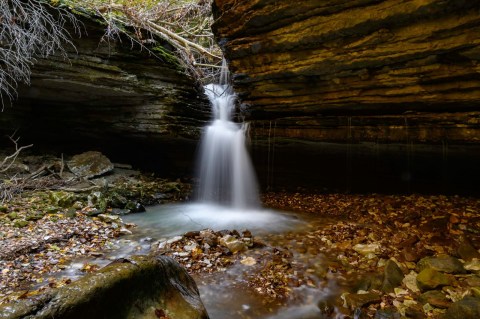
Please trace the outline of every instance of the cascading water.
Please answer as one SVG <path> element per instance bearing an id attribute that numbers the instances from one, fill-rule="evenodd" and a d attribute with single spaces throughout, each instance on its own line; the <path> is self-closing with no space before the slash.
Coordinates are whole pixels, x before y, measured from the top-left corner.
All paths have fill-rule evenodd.
<path id="1" fill-rule="evenodd" d="M 239 124 L 232 121 L 236 97 L 228 83 L 228 72 L 225 63 L 222 69 L 221 84 L 210 84 L 205 87 L 205 92 L 211 102 L 214 118 L 212 123 L 205 128 L 200 147 L 198 199 L 203 202 L 215 203 L 230 206 L 234 208 L 254 208 L 259 207 L 258 190 L 255 174 L 246 146 L 246 132 L 248 128 L 248 124 Z"/>

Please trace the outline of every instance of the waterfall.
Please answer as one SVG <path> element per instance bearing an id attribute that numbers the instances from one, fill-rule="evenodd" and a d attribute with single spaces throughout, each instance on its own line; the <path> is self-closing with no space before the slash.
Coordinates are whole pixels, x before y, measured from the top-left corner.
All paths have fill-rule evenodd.
<path id="1" fill-rule="evenodd" d="M 208 97 L 212 106 L 213 121 L 205 128 L 200 145 L 198 197 L 199 201 L 214 203 L 231 206 L 235 208 L 254 208 L 259 207 L 258 190 L 255 173 L 246 147 L 246 132 L 248 128 L 247 123 L 239 124 L 232 121 L 236 98 L 232 88 L 228 83 L 228 72 L 224 62 L 221 78 L 221 84 L 209 84 L 205 86 L 205 93 Z"/>

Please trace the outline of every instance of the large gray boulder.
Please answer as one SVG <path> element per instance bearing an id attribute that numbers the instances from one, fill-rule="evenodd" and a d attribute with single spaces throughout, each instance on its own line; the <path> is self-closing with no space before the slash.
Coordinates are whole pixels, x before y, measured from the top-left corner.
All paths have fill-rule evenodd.
<path id="1" fill-rule="evenodd" d="M 114 170 L 114 166 L 106 156 L 99 152 L 95 151 L 89 151 L 73 156 L 71 160 L 66 163 L 68 167 L 75 175 L 87 178 L 91 178 L 105 174 Z"/>
<path id="2" fill-rule="evenodd" d="M 45 319 L 49 318 L 76 319 L 103 319 L 108 318 L 123 319 L 141 319 L 167 317 L 171 319 L 209 319 L 200 297 L 196 284 L 186 271 L 176 262 L 172 259 L 164 256 L 157 257 L 135 256 L 128 260 L 122 259 L 112 263 L 94 274 L 88 275 L 73 283 L 55 290 L 49 293 L 30 300 L 22 300 L 0 307 L 0 319 Z"/>

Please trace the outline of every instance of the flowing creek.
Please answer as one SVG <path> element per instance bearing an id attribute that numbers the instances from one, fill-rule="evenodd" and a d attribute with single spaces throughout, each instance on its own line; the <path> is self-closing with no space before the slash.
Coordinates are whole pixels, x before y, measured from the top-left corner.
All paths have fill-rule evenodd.
<path id="1" fill-rule="evenodd" d="M 317 303 L 342 293 L 337 280 L 333 274 L 324 275 L 324 270 L 328 267 L 329 259 L 318 251 L 311 241 L 305 242 L 307 231 L 331 225 L 334 221 L 306 215 L 264 209 L 252 210 L 233 209 L 216 205 L 192 203 L 194 204 L 168 204 L 149 207 L 145 213 L 132 214 L 122 217 L 124 222 L 137 224 L 131 235 L 125 235 L 113 242 L 109 250 L 105 251 L 103 256 L 93 259 L 89 257 L 75 260 L 67 269 L 56 274 L 55 277 L 77 279 L 85 275 L 83 270 L 86 264 L 101 267 L 118 258 L 128 258 L 133 255 L 149 254 L 153 243 L 164 240 L 196 230 L 210 229 L 217 231 L 228 229 L 241 231 L 247 229 L 256 237 L 266 244 L 266 248 L 255 248 L 243 253 L 256 259 L 257 265 L 249 266 L 237 262 L 223 270 L 211 273 L 193 274 L 203 301 L 211 319 L 272 319 L 319 318 L 321 314 Z M 307 273 L 298 273 L 299 277 L 307 274 L 310 281 L 298 287 L 292 287 L 288 298 L 276 298 L 257 292 L 254 287 L 249 286 L 248 279 L 259 275 L 260 268 L 268 261 L 262 259 L 265 251 L 274 247 L 287 248 L 292 255 L 292 263 L 296 269 Z M 315 273 L 320 268 L 323 278 L 317 277 Z M 340 313 L 337 318 L 343 318 Z"/>
<path id="2" fill-rule="evenodd" d="M 123 216 L 124 222 L 138 224 L 132 235 L 122 237 L 110 258 L 127 257 L 132 254 L 142 254 L 147 253 L 153 241 L 165 239 L 194 230 L 211 229 L 217 231 L 225 229 L 250 230 L 254 236 L 258 237 L 270 247 L 288 247 L 291 253 L 298 269 L 324 268 L 328 262 L 325 256 L 318 254 L 312 246 L 305 249 L 302 240 L 306 230 L 329 225 L 328 221 L 317 218 L 314 220 L 303 215 L 264 209 L 242 211 L 215 205 L 201 204 L 173 204 L 149 207 L 146 213 Z M 296 287 L 288 300 L 270 298 L 256 292 L 254 288 L 249 287 L 247 278 L 258 275 L 259 268 L 255 266 L 247 266 L 237 262 L 226 270 L 209 274 L 198 274 L 194 276 L 203 300 L 211 319 L 238 318 L 267 318 L 272 319 L 291 318 L 318 318 L 321 314 L 317 305 L 319 300 L 327 298 L 334 294 L 338 295 L 338 288 L 334 276 L 328 276 L 328 281 L 320 283 L 313 273 L 310 277 L 317 282 Z M 246 252 L 257 258 L 258 266 L 262 265 L 262 249 L 254 249 Z M 320 290 L 313 286 L 321 286 Z"/>

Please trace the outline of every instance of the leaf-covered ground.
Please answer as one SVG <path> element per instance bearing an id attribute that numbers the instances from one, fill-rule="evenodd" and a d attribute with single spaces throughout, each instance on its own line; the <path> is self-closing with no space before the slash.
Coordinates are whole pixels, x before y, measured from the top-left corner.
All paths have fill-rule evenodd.
<path id="1" fill-rule="evenodd" d="M 455 302 L 468 295 L 477 296 L 480 292 L 476 285 L 480 285 L 476 261 L 480 242 L 480 199 L 456 196 L 396 195 L 371 195 L 266 193 L 261 197 L 265 206 L 295 212 L 309 223 L 302 228 L 279 235 L 272 234 L 260 237 L 243 230 L 217 232 L 206 230 L 191 233 L 164 241 L 152 243 L 153 252 L 171 256 L 197 276 L 219 272 L 236 265 L 244 268 L 242 281 L 268 305 L 287 305 L 297 298 L 295 287 L 304 286 L 321 290 L 334 281 L 338 288 L 326 302 L 318 305 L 324 315 L 351 314 L 358 308 L 364 316 L 373 318 L 378 311 L 413 314 L 419 318 L 438 318 Z M 134 225 L 125 225 L 118 216 L 111 215 L 112 192 L 105 213 L 89 216 L 94 208 L 86 201 L 80 204 L 70 201 L 67 208 L 58 207 L 65 198 L 33 192 L 0 207 L 0 265 L 2 273 L 0 295 L 0 303 L 28 297 L 71 282 L 71 277 L 58 278 L 53 274 L 63 269 L 75 258 L 86 257 L 93 261 L 112 246 L 112 241 L 119 236 L 135 231 Z M 459 260 L 468 271 L 452 275 L 451 285 L 434 288 L 435 298 L 418 289 L 419 261 L 426 257 L 447 255 Z M 152 200 L 162 198 L 167 194 L 184 194 L 190 189 L 181 183 L 146 179 L 120 187 L 145 196 Z M 387 263 L 398 265 L 405 278 L 390 291 L 381 285 Z M 82 270 L 85 274 L 94 271 L 99 267 L 86 261 Z M 465 248 L 473 247 L 472 260 L 466 261 Z M 46 212 L 53 205 L 60 209 Z"/>
<path id="2" fill-rule="evenodd" d="M 306 217 L 311 219 L 310 228 L 296 234 L 288 234 L 278 243 L 296 255 L 296 261 L 304 267 L 303 273 L 311 274 L 311 283 L 321 278 L 328 280 L 328 276 L 335 274 L 335 278 L 344 288 L 339 290 L 351 294 L 372 292 L 380 295 L 361 307 L 367 316 L 374 317 L 376 310 L 391 309 L 404 315 L 407 310 L 417 313 L 418 317 L 426 316 L 436 318 L 442 315 L 448 306 L 466 296 L 470 295 L 477 296 L 477 266 L 478 248 L 480 244 L 480 200 L 476 198 L 469 198 L 457 196 L 395 195 L 358 195 L 330 194 L 314 195 L 279 193 L 268 193 L 263 196 L 263 201 L 267 206 L 279 209 L 307 213 Z M 462 261 L 466 268 L 470 267 L 468 273 L 457 274 L 451 286 L 437 288 L 431 291 L 439 291 L 445 300 L 444 304 L 432 306 L 428 303 L 418 301 L 425 291 L 418 291 L 416 278 L 418 270 L 418 262 L 425 257 L 447 255 Z M 400 267 L 405 276 L 404 282 L 396 288 L 395 292 L 387 293 L 374 284 L 375 280 L 383 275 L 386 262 L 391 259 L 395 261 Z M 336 300 L 338 308 L 347 307 L 343 311 L 348 314 L 354 306 L 344 294 L 341 299 L 339 295 Z M 298 271 L 295 267 L 291 267 L 290 272 Z M 471 261 L 466 263 L 465 259 L 470 257 Z M 471 256 L 464 253 L 469 249 Z"/>

